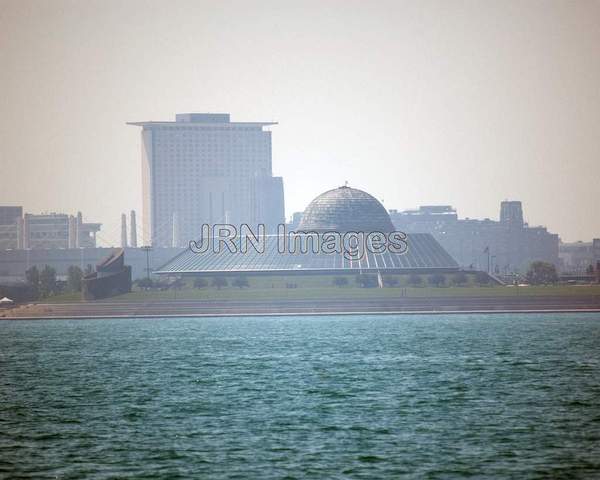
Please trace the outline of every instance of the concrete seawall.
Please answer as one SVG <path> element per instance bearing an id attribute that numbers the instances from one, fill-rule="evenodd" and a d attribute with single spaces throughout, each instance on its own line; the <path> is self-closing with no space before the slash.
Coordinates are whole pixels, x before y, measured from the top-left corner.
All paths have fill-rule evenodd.
<path id="1" fill-rule="evenodd" d="M 398 298 L 388 299 L 348 299 L 328 300 L 324 299 L 256 301 L 251 300 L 235 301 L 213 300 L 165 300 L 133 302 L 104 301 L 56 304 L 32 304 L 0 313 L 0 319 L 78 318 L 212 316 L 268 315 L 347 314 L 426 313 L 457 313 L 480 312 L 490 313 L 511 312 L 574 312 L 579 311 L 600 312 L 600 295 L 578 295 L 573 296 L 465 297 Z"/>

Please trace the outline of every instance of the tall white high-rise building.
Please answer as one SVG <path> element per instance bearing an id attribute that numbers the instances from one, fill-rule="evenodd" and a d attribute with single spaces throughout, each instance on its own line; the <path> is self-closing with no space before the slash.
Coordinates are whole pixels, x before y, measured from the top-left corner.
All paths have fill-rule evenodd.
<path id="1" fill-rule="evenodd" d="M 230 114 L 198 113 L 176 114 L 176 121 L 160 121 L 132 122 L 128 124 L 142 127 L 142 158 L 144 242 L 157 246 L 170 246 L 176 241 L 179 246 L 186 246 L 190 240 L 199 239 L 202 224 L 229 223 L 235 225 L 245 223 L 254 227 L 259 223 L 265 223 L 270 231 L 284 221 L 283 185 L 281 177 L 272 177 L 271 131 L 265 129 L 276 122 L 230 122 Z"/>

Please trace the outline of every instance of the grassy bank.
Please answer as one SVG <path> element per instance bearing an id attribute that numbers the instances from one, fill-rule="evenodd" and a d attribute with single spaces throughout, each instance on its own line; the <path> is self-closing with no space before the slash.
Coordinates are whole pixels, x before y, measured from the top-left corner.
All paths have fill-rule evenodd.
<path id="1" fill-rule="evenodd" d="M 285 299 L 323 299 L 368 298 L 427 297 L 467 297 L 496 296 L 503 297 L 517 296 L 600 295 L 600 286 L 545 286 L 511 287 L 498 286 L 490 287 L 400 287 L 376 288 L 362 288 L 351 285 L 343 287 L 325 286 L 310 286 L 291 288 L 279 286 L 252 285 L 248 287 L 243 288 L 227 287 L 219 289 L 212 287 L 197 289 L 186 286 L 178 290 L 135 291 L 104 300 L 114 302 L 172 300 L 262 300 Z M 65 294 L 48 298 L 42 302 L 51 303 L 77 302 L 82 300 L 79 294 Z"/>

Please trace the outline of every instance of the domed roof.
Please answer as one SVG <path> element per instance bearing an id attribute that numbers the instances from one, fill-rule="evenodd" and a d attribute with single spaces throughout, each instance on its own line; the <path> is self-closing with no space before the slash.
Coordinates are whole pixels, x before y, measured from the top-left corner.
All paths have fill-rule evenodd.
<path id="1" fill-rule="evenodd" d="M 332 231 L 343 233 L 351 231 L 364 232 L 392 232 L 394 228 L 388 213 L 382 204 L 372 196 L 364 191 L 346 186 L 342 186 L 325 192 L 314 199 L 305 210 L 297 230 L 305 232 L 321 232 Z"/>

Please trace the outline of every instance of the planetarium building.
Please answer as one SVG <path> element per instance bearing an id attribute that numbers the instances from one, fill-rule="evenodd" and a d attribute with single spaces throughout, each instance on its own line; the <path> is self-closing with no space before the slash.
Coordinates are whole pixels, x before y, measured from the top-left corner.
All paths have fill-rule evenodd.
<path id="1" fill-rule="evenodd" d="M 197 250 L 193 248 L 187 249 L 159 269 L 156 274 L 208 276 L 218 274 L 279 274 L 283 275 L 298 274 L 391 273 L 424 273 L 457 271 L 458 265 L 429 233 L 412 233 L 408 236 L 395 231 L 388 212 L 378 200 L 364 191 L 346 186 L 342 186 L 319 195 L 306 208 L 296 232 L 279 231 L 279 235 L 263 236 L 260 248 L 239 249 L 233 248 Z M 314 248 L 314 240 L 323 241 L 338 236 L 343 239 L 351 235 L 356 239 L 358 234 L 366 235 L 370 240 L 371 234 L 381 238 L 401 238 L 405 248 L 366 248 L 358 255 L 351 255 L 343 248 L 344 240 L 340 243 L 341 249 Z M 234 245 L 241 245 L 242 238 L 237 238 Z M 301 248 L 289 248 L 291 243 Z M 290 234 L 297 242 L 288 240 Z"/>
<path id="2" fill-rule="evenodd" d="M 300 231 L 322 233 L 332 231 L 343 233 L 352 231 L 361 232 L 392 232 L 394 228 L 389 215 L 381 203 L 368 193 L 358 189 L 343 186 L 326 192 L 315 198 L 306 209 L 298 229 Z"/>

